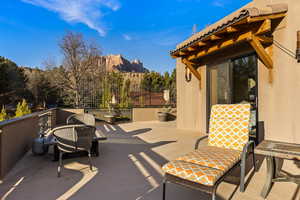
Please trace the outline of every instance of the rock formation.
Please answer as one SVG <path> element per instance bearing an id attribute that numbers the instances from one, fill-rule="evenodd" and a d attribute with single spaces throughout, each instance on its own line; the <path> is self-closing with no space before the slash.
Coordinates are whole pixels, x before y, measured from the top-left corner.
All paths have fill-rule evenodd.
<path id="1" fill-rule="evenodd" d="M 105 58 L 106 71 L 110 72 L 114 71 L 123 72 L 129 72 L 144 73 L 149 71 L 145 68 L 144 67 L 142 62 L 138 60 L 134 60 L 131 62 L 126 59 L 120 55 L 107 55 L 109 56 L 104 56 Z"/>

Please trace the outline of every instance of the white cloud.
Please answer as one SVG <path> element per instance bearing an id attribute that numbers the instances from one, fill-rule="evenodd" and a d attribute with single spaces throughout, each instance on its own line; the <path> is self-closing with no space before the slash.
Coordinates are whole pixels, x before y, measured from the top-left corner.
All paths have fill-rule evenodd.
<path id="1" fill-rule="evenodd" d="M 127 34 L 124 34 L 122 35 L 124 39 L 128 41 L 132 40 L 132 37 L 131 36 Z"/>
<path id="2" fill-rule="evenodd" d="M 104 15 L 103 9 L 108 9 L 113 11 L 117 11 L 120 7 L 120 4 L 118 0 L 20 0 L 26 3 L 29 3 L 33 5 L 42 7 L 55 12 L 59 14 L 62 19 L 70 23 L 82 23 L 86 25 L 90 28 L 96 30 L 101 36 L 105 36 L 106 32 L 105 28 L 101 19 Z"/>
<path id="3" fill-rule="evenodd" d="M 221 0 L 215 0 L 214 2 L 213 0 L 213 4 L 212 2 L 213 6 L 220 7 L 224 7 L 225 6 L 225 2 Z"/>

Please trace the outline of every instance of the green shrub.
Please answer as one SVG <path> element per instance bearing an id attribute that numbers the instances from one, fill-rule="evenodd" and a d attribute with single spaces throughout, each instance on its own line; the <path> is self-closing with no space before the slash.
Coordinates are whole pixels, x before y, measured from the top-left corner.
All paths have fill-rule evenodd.
<path id="1" fill-rule="evenodd" d="M 0 113 L 0 121 L 3 121 L 8 119 L 8 116 L 4 107 L 3 105 L 1 112 Z"/>
<path id="2" fill-rule="evenodd" d="M 23 99 L 21 103 L 20 101 L 17 105 L 17 108 L 15 113 L 15 117 L 20 117 L 31 113 L 31 111 L 25 99 Z"/>

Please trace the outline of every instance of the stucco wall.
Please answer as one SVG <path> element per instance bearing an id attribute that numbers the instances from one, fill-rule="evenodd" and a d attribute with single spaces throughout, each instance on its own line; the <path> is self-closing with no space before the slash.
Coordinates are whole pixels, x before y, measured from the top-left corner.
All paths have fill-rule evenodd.
<path id="1" fill-rule="evenodd" d="M 51 120 L 52 126 L 56 125 L 54 120 L 56 111 L 54 108 L 45 112 L 35 113 L 18 118 L 6 121 L 0 122 L 0 178 L 3 178 L 12 168 L 19 159 L 21 159 L 24 154 L 31 148 L 34 137 L 35 138 L 38 136 L 39 126 L 38 127 L 39 121 L 39 117 L 44 113 L 52 113 Z"/>
<path id="2" fill-rule="evenodd" d="M 264 121 L 265 131 L 265 138 L 270 139 L 283 141 L 300 143 L 300 116 L 297 114 L 300 113 L 300 64 L 293 58 L 285 53 L 274 45 L 272 56 L 274 64 L 273 77 L 274 81 L 271 85 L 268 81 L 268 71 L 264 65 L 259 61 L 258 65 L 259 109 L 259 121 Z M 186 83 L 184 76 L 185 65 L 181 63 L 181 59 L 177 59 L 177 127 L 181 129 L 192 129 L 204 132 L 206 129 L 206 67 L 199 68 L 202 78 L 202 89 L 199 91 L 198 80 L 193 75 L 192 82 Z M 288 3 L 288 11 L 287 15 L 277 27 L 274 33 L 274 39 L 287 48 L 294 52 L 296 48 L 296 31 L 300 29 L 300 14 L 299 16 L 300 5 L 299 1 L 293 0 L 254 0 L 254 6 L 259 5 L 277 3 Z M 235 46 L 231 54 L 232 57 L 236 56 L 234 52 L 239 52 L 238 54 L 249 52 L 246 47 L 244 50 L 237 49 Z M 225 56 L 220 53 L 214 59 L 225 59 Z"/>
<path id="3" fill-rule="evenodd" d="M 177 65 L 176 69 L 177 75 L 176 80 L 177 78 L 177 128 L 182 129 L 186 129 L 195 130 L 203 132 L 206 132 L 206 123 L 205 119 L 206 113 L 206 71 L 205 67 L 198 68 L 202 77 L 201 86 L 200 90 L 199 82 L 195 76 L 192 76 L 192 80 L 188 83 L 185 79 L 185 65 L 181 63 L 181 59 L 177 59 Z"/>
<path id="4" fill-rule="evenodd" d="M 163 109 L 160 108 L 133 108 L 132 113 L 132 121 L 136 122 L 141 121 L 154 121 L 158 120 L 158 118 L 157 113 Z"/>
<path id="5" fill-rule="evenodd" d="M 133 108 L 132 111 L 132 120 L 133 122 L 144 121 L 157 121 L 158 119 L 158 112 L 165 110 L 162 108 Z M 176 118 L 176 108 L 172 108 L 169 113 L 173 116 L 170 117 L 170 120 L 172 120 L 172 118 Z"/>
<path id="6" fill-rule="evenodd" d="M 273 44 L 273 56 L 274 68 L 273 73 L 274 79 L 273 84 L 268 84 L 268 72 L 261 62 L 259 65 L 259 119 L 265 123 L 265 138 L 270 139 L 291 142 L 300 142 L 300 119 L 299 115 L 300 111 L 300 64 L 293 58 L 285 53 Z M 284 2 L 288 3 L 288 11 L 287 15 L 274 32 L 274 40 L 278 41 L 283 46 L 295 52 L 296 46 L 296 31 L 300 29 L 300 17 L 299 13 L 300 7 L 300 2 L 293 0 L 274 0 L 265 2 L 270 3 L 277 3 Z"/>
<path id="7" fill-rule="evenodd" d="M 15 122 L 2 127 L 1 138 L 1 177 L 3 177 L 25 153 L 27 151 L 31 148 L 31 145 L 33 138 L 37 137 L 38 129 L 38 116 L 26 119 Z"/>

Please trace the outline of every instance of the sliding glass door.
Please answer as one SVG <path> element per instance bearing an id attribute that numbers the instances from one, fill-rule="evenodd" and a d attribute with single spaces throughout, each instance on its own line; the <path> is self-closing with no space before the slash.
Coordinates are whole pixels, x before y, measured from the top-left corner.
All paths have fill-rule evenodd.
<path id="1" fill-rule="evenodd" d="M 208 82 L 208 106 L 207 104 L 208 112 L 208 119 L 210 115 L 211 106 L 215 104 L 228 104 L 247 103 L 251 103 L 251 120 L 252 134 L 256 134 L 257 120 L 257 115 L 258 110 L 257 107 L 257 59 L 256 55 L 251 55 L 225 61 L 221 63 L 208 67 L 208 74 L 207 78 Z"/>

